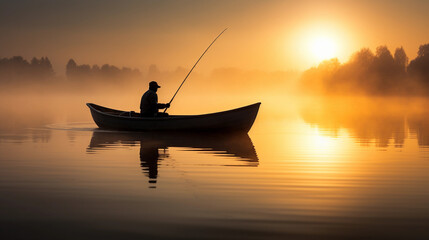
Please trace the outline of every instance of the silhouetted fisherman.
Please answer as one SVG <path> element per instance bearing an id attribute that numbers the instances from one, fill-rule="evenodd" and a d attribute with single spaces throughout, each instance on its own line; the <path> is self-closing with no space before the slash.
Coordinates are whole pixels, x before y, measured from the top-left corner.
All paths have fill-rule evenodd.
<path id="1" fill-rule="evenodd" d="M 158 89 L 160 86 L 155 81 L 151 81 L 149 84 L 149 90 L 144 93 L 141 99 L 140 107 L 141 111 L 141 117 L 153 117 L 168 116 L 168 114 L 166 113 L 160 113 L 158 110 L 160 109 L 169 108 L 170 104 L 169 103 L 165 104 L 158 103 L 158 97 L 156 93 Z"/>

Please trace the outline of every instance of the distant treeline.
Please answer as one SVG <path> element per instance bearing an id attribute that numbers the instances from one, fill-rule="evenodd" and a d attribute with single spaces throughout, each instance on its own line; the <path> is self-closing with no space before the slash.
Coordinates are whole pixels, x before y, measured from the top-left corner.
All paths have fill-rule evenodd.
<path id="1" fill-rule="evenodd" d="M 39 59 L 35 57 L 29 62 L 21 56 L 15 56 L 10 58 L 0 58 L 0 84 L 9 85 L 20 85 L 34 83 L 46 82 L 55 83 L 59 78 L 56 76 L 51 63 L 47 57 L 43 57 Z M 113 65 L 105 64 L 100 67 L 97 65 L 90 66 L 85 64 L 81 65 L 77 65 L 73 59 L 70 59 L 66 66 L 66 76 L 69 82 L 75 82 L 79 83 L 86 82 L 97 82 L 100 80 L 103 82 L 110 82 L 121 81 L 138 78 L 142 75 L 138 69 L 133 69 L 125 67 L 119 68 Z"/>
<path id="2" fill-rule="evenodd" d="M 352 93 L 374 95 L 398 95 L 421 94 L 429 94 L 429 44 L 419 46 L 418 56 L 409 63 L 406 53 L 402 47 L 396 49 L 393 55 L 386 46 L 381 46 L 377 47 L 375 54 L 368 48 L 362 49 L 354 54 L 348 62 L 341 64 L 336 58 L 322 62 L 316 67 L 310 69 L 304 72 L 301 78 L 300 85 L 304 90 L 321 93 L 346 94 Z"/>
<path id="3" fill-rule="evenodd" d="M 54 72 L 50 60 L 46 57 L 39 58 L 34 58 L 29 62 L 20 56 L 16 56 L 9 58 L 0 58 L 0 82 L 7 83 L 12 83 L 17 81 L 22 82 L 22 81 L 45 80 L 49 79 L 54 76 Z"/>
<path id="4" fill-rule="evenodd" d="M 77 65 L 77 63 L 71 58 L 66 65 L 66 75 L 69 80 L 76 81 L 81 81 L 96 80 L 100 79 L 113 81 L 118 80 L 132 79 L 134 78 L 141 77 L 141 72 L 137 69 L 133 69 L 125 67 L 119 68 L 113 65 L 105 64 L 100 67 L 96 65 L 91 66 L 86 64 L 81 65 Z"/>

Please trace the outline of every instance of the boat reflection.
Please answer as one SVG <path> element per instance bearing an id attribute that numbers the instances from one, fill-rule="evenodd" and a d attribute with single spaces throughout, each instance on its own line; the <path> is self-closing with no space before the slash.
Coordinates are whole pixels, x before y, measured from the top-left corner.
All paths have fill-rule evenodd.
<path id="1" fill-rule="evenodd" d="M 259 160 L 253 144 L 250 138 L 247 134 L 235 134 L 231 135 L 225 134 L 208 134 L 186 133 L 150 133 L 122 132 L 94 130 L 90 143 L 87 149 L 87 153 L 97 153 L 98 151 L 110 149 L 115 146 L 140 146 L 139 156 L 141 163 L 141 167 L 143 171 L 149 178 L 149 183 L 156 183 L 158 176 L 158 172 L 159 162 L 168 157 L 167 149 L 171 147 L 177 147 L 190 148 L 195 151 L 208 152 L 220 156 L 230 156 L 244 164 L 238 165 L 226 165 L 229 166 L 241 166 L 258 167 Z"/>

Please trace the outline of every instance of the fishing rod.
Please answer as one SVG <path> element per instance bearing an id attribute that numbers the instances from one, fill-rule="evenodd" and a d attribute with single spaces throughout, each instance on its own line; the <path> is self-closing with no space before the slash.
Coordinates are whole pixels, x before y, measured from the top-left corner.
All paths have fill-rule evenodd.
<path id="1" fill-rule="evenodd" d="M 223 30 L 213 41 L 207 48 L 199 58 L 197 61 L 186 76 L 177 90 L 168 104 L 172 104 L 171 103 L 174 99 L 176 95 L 181 88 L 182 86 L 198 63 L 208 50 L 214 43 L 227 29 L 227 28 Z M 167 107 L 164 111 L 164 114 L 167 110 Z"/>

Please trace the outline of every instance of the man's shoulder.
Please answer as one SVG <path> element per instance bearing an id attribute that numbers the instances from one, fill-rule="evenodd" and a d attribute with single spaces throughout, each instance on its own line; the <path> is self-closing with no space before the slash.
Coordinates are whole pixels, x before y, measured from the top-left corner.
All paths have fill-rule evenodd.
<path id="1" fill-rule="evenodd" d="M 157 96 L 157 95 L 154 91 L 150 90 L 148 90 L 142 95 L 148 97 Z"/>

